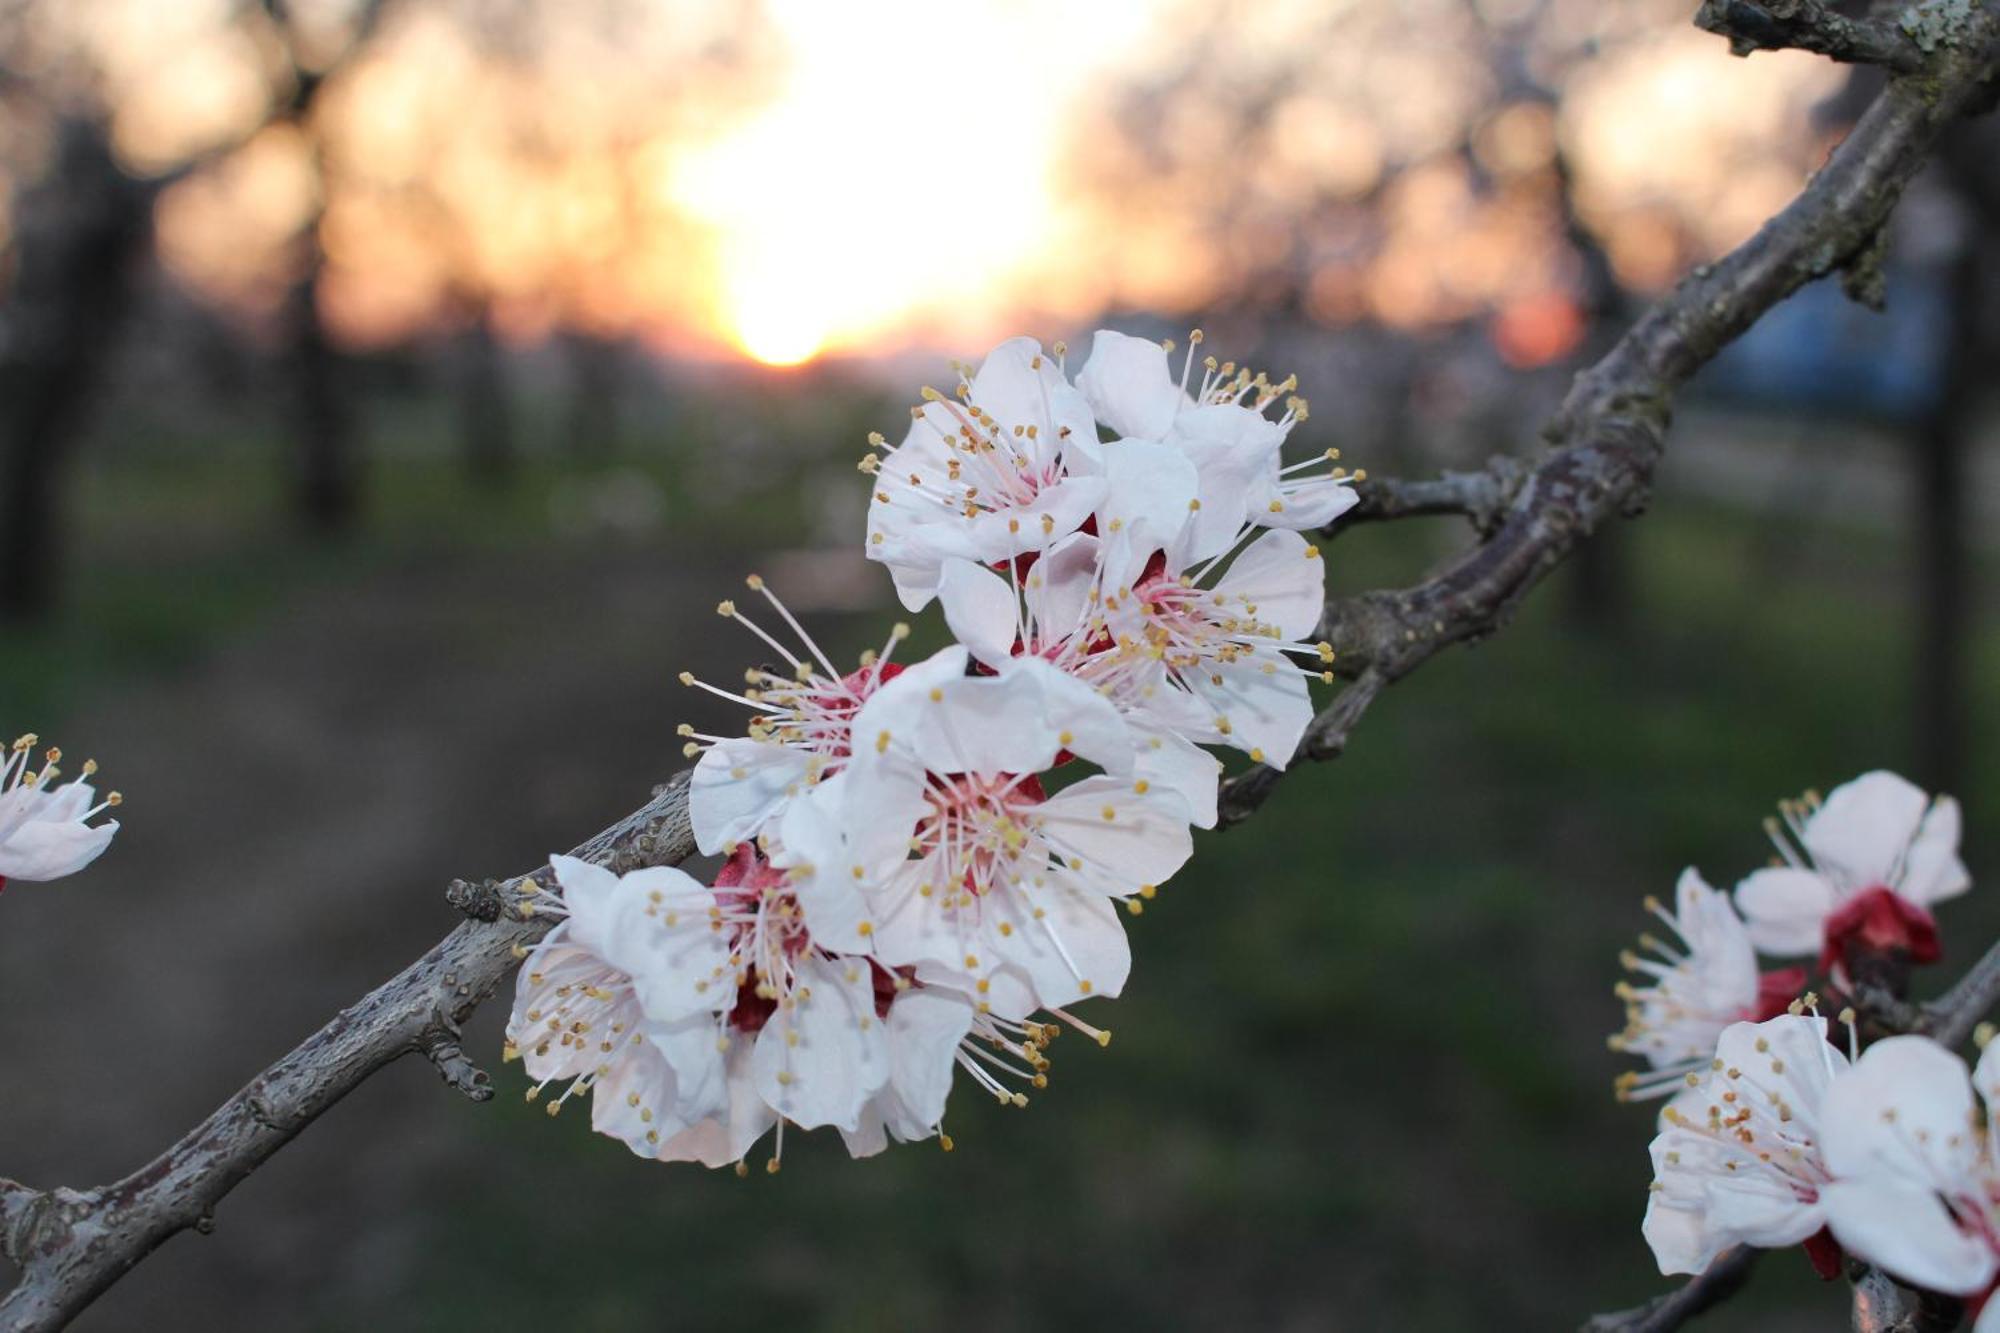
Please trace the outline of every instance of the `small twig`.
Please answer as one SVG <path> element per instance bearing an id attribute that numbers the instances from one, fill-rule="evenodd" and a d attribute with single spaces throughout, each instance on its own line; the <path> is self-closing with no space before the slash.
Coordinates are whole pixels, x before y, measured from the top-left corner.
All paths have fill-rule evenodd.
<path id="1" fill-rule="evenodd" d="M 458 1025 L 445 1018 L 440 1018 L 439 1022 L 424 1034 L 419 1043 L 425 1055 L 436 1067 L 445 1082 L 474 1101 L 487 1101 L 494 1095 L 489 1075 L 465 1054 L 461 1046 L 462 1034 Z"/>
<path id="2" fill-rule="evenodd" d="M 1943 1045 L 1954 1048 L 1963 1044 L 1972 1034 L 1974 1029 L 2000 1002 L 2000 942 L 1996 942 L 1943 996 L 1925 1007 L 1926 1018 L 1920 1028 Z"/>
<path id="3" fill-rule="evenodd" d="M 1729 39 L 1732 52 L 1741 57 L 1760 50 L 1796 49 L 1821 54 L 1839 62 L 1877 65 L 1902 73 L 1920 72 L 1927 64 L 1927 55 L 1902 29 L 1869 18 L 1850 18 L 1834 12 L 1819 0 L 1705 0 L 1694 21 L 1699 27 Z"/>
<path id="4" fill-rule="evenodd" d="M 1374 477 L 1353 484 L 1358 501 L 1325 535 L 1333 537 L 1359 524 L 1424 516 L 1459 515 L 1466 517 L 1482 537 L 1491 535 L 1529 470 L 1523 463 L 1502 454 L 1491 459 L 1483 469 L 1470 472 L 1445 472 L 1435 478 L 1414 480 Z"/>
<path id="5" fill-rule="evenodd" d="M 1676 1290 L 1633 1309 L 1596 1315 L 1583 1325 L 1581 1333 L 1669 1333 L 1736 1293 L 1743 1286 L 1763 1251 L 1741 1244 L 1721 1253 L 1702 1274 L 1691 1278 Z"/>

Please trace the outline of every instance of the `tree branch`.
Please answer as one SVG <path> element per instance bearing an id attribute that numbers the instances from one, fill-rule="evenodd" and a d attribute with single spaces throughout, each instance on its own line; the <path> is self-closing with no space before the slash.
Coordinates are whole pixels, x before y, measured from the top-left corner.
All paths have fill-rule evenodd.
<path id="1" fill-rule="evenodd" d="M 340 1014 L 245 1087 L 157 1159 L 121 1181 L 96 1189 L 36 1191 L 8 1182 L 0 1187 L 0 1241 L 23 1271 L 19 1282 L 0 1304 L 0 1327 L 18 1333 L 59 1328 L 160 1243 L 182 1229 L 212 1227 L 213 1209 L 236 1184 L 362 1081 L 401 1056 L 421 1051 L 438 1064 L 447 1081 L 478 1099 L 490 1094 L 483 1076 L 457 1048 L 458 1027 L 496 988 L 517 963 L 516 951 L 545 935 L 552 922 L 515 911 L 491 922 L 465 921 L 415 963 Z M 619 871 L 676 863 L 694 851 L 687 809 L 687 774 L 657 789 L 649 803 L 577 848 L 575 855 Z M 547 866 L 505 882 L 513 903 L 523 904 L 531 883 L 550 887 L 554 878 Z"/>
<path id="2" fill-rule="evenodd" d="M 1481 470 L 1470 472 L 1445 472 L 1436 478 L 1416 480 L 1371 477 L 1353 484 L 1358 501 L 1325 535 L 1331 538 L 1358 524 L 1412 517 L 1455 514 L 1467 517 L 1482 538 L 1492 534 L 1528 472 L 1523 463 L 1502 454 L 1491 459 Z"/>
<path id="3" fill-rule="evenodd" d="M 1690 377 L 1773 306 L 1807 283 L 1836 271 L 1868 247 L 1947 124 L 1991 99 L 1996 20 L 1983 8 L 1966 17 L 1964 30 L 1940 48 L 1927 74 L 1893 79 L 1802 193 L 1749 240 L 1716 263 L 1698 268 L 1644 314 L 1601 360 L 1580 374 L 1543 434 L 1552 448 L 1517 486 L 1491 535 L 1415 586 L 1329 601 L 1319 632 L 1336 650 L 1335 670 L 1345 676 L 1374 678 L 1378 684 L 1350 703 L 1351 685 L 1321 717 L 1342 739 L 1380 691 L 1452 644 L 1482 639 L 1504 627 L 1523 597 L 1607 519 L 1643 512 L 1670 421 L 1672 396 Z M 1227 780 L 1222 800 L 1225 825 L 1243 819 L 1275 789 L 1277 773 L 1260 765 Z M 1313 732 L 1299 756 L 1314 759 Z"/>
<path id="4" fill-rule="evenodd" d="M 1644 1305 L 1627 1310 L 1596 1315 L 1584 1324 L 1580 1333 L 1670 1333 L 1740 1290 L 1763 1251 L 1739 1244 L 1718 1256 L 1703 1273 L 1687 1280 L 1681 1287 Z"/>
<path id="5" fill-rule="evenodd" d="M 1796 49 L 1820 54 L 1841 62 L 1878 65 L 1902 73 L 1914 73 L 1926 68 L 1927 57 L 1914 32 L 1870 18 L 1849 18 L 1833 11 L 1819 0 L 1705 0 L 1694 21 L 1699 27 L 1730 39 L 1732 53 L 1743 57 L 1759 50 Z"/>
<path id="6" fill-rule="evenodd" d="M 1553 450 L 1530 472 L 1507 463 L 1431 483 L 1383 484 L 1363 493 L 1371 517 L 1464 512 L 1487 538 L 1413 588 L 1331 601 L 1322 624 L 1349 684 L 1307 730 L 1298 757 L 1333 758 L 1382 689 L 1452 643 L 1477 640 L 1503 627 L 1520 599 L 1606 518 L 1642 509 L 1667 428 L 1671 395 L 1724 345 L 1796 288 L 1843 265 L 1870 243 L 1945 124 L 1988 94 L 1994 22 L 1983 9 L 1943 36 L 1924 77 L 1894 80 L 1800 198 L 1728 258 L 1689 277 L 1577 380 L 1546 433 Z M 546 933 L 550 919 L 524 912 L 529 884 L 550 885 L 547 867 L 496 884 L 455 883 L 450 896 L 471 917 L 411 966 L 346 1010 L 249 1084 L 159 1158 L 123 1180 L 99 1188 L 38 1190 L 0 1181 L 0 1244 L 22 1268 L 21 1280 L 0 1304 L 0 1325 L 18 1331 L 57 1329 L 168 1237 L 183 1229 L 211 1227 L 214 1207 L 241 1180 L 360 1082 L 401 1056 L 422 1051 L 454 1086 L 477 1098 L 484 1078 L 457 1046 L 458 1027 L 500 984 L 525 948 Z M 684 773 L 639 810 L 585 843 L 575 854 L 620 871 L 679 862 L 692 852 Z M 1703 1276 L 1618 1328 L 1667 1329 L 1726 1294 L 1716 1268 L 1748 1267 L 1752 1259 L 1727 1256 Z M 1247 817 L 1276 785 L 1277 771 L 1260 764 L 1228 781 L 1221 795 L 1225 823 Z M 1989 1006 L 2000 987 L 2000 958 L 1968 975 L 1948 1030 Z"/>
<path id="7" fill-rule="evenodd" d="M 2000 1002 L 2000 942 L 1996 942 L 1943 996 L 1925 1007 L 1927 1018 L 1922 1027 L 1932 1038 L 1949 1048 L 1959 1047 L 1971 1036 L 1974 1029 Z"/>

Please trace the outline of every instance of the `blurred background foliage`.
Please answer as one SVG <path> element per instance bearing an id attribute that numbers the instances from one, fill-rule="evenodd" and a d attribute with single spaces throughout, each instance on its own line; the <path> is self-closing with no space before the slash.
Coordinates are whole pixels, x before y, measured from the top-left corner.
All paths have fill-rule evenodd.
<path id="1" fill-rule="evenodd" d="M 1793 55 L 1735 60 L 1670 0 L 1156 1 L 1141 4 L 339 0 L 3 0 L 0 25 L 0 722 L 96 755 L 130 799 L 118 848 L 79 882 L 3 898 L 0 1169 L 35 1183 L 85 1183 L 128 1170 L 441 930 L 449 878 L 514 871 L 606 824 L 679 764 L 674 723 L 714 720 L 671 683 L 683 665 L 720 679 L 754 658 L 709 612 L 753 568 L 851 654 L 879 638 L 892 599 L 859 553 L 864 433 L 894 430 L 915 386 L 1012 331 L 1084 341 L 1097 322 L 1160 337 L 1202 323 L 1212 348 L 1300 379 L 1314 406 L 1298 445 L 1402 475 L 1525 451 L 1567 381 L 1648 297 L 1745 236 L 1793 193 L 1865 102 L 1869 79 Z M 1058 1043 L 1054 1085 L 1023 1113 L 960 1097 L 949 1158 L 928 1145 L 849 1165 L 834 1143 L 796 1142 L 776 1179 L 654 1167 L 523 1101 L 514 1069 L 489 1109 L 457 1104 L 416 1064 L 377 1077 L 228 1200 L 214 1238 L 178 1238 L 81 1321 L 84 1328 L 831 1327 L 1546 1327 L 1659 1289 L 1639 1233 L 1651 1116 L 1612 1101 L 1615 956 L 1687 862 L 1725 884 L 1764 861 L 1758 821 L 1778 797 L 1888 764 L 1962 795 L 1976 877 L 2000 832 L 1993 754 L 1991 330 L 1996 215 L 1989 127 L 1971 127 L 1915 187 L 1888 247 L 1885 313 L 1812 288 L 1706 373 L 1683 410 L 1652 516 L 1603 536 L 1504 635 L 1397 686 L 1336 765 L 1297 773 L 1251 825 L 1201 840 L 1201 857 L 1132 925 L 1140 962 L 1107 1051 Z M 1409 581 L 1468 537 L 1444 521 L 1365 528 L 1327 548 L 1336 591 Z M 1820 1327 L 1834 1308 L 1796 1256 L 1776 1255 L 1718 1327 Z M 1950 958 L 1965 960 L 2000 924 L 1984 890 L 1944 910 Z"/>

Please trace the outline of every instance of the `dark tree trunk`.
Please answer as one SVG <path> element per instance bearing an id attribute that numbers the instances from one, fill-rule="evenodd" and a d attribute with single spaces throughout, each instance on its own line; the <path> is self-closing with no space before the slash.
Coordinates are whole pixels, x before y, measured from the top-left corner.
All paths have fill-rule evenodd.
<path id="1" fill-rule="evenodd" d="M 319 306 L 318 281 L 323 265 L 316 215 L 301 240 L 306 254 L 287 299 L 288 357 L 298 455 L 295 500 L 302 521 L 314 532 L 329 536 L 349 532 L 360 512 L 361 464 L 357 454 L 354 422 L 341 358 L 327 337 Z"/>
<path id="2" fill-rule="evenodd" d="M 133 270 L 149 239 L 153 187 L 120 173 L 111 155 L 102 123 L 74 118 L 60 126 L 58 156 L 49 177 L 24 199 L 17 218 L 19 269 L 5 316 L 4 353 L 0 353 L 0 584 L 0 618 L 18 624 L 47 618 L 58 601 L 64 544 L 64 488 L 87 401 L 114 349 L 116 333 L 133 299 Z"/>
<path id="3" fill-rule="evenodd" d="M 565 429 L 569 451 L 580 461 L 603 462 L 618 454 L 619 396 L 621 380 L 621 349 L 616 342 L 582 332 L 571 332 L 566 341 L 571 378 L 569 411 Z"/>
<path id="4" fill-rule="evenodd" d="M 462 340 L 461 405 L 460 417 L 463 456 L 469 478 L 476 485 L 489 488 L 502 487 L 512 479 L 516 466 L 513 421 L 502 350 L 494 331 L 489 307 L 479 306 Z"/>

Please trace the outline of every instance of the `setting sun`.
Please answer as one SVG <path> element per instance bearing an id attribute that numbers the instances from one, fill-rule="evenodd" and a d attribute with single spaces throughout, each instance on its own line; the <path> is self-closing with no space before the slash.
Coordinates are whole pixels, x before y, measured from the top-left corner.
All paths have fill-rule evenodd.
<path id="1" fill-rule="evenodd" d="M 1049 175 L 1065 111 L 1092 63 L 1142 23 L 1150 6 L 1125 6 L 1123 16 L 1076 17 L 1075 6 L 986 0 L 943 8 L 913 0 L 892 0 L 863 25 L 847 10 L 801 0 L 779 0 L 768 12 L 789 53 L 781 89 L 770 104 L 731 131 L 684 154 L 674 165 L 670 192 L 691 217 L 711 231 L 717 248 L 716 297 L 729 338 L 747 354 L 768 364 L 795 364 L 824 350 L 852 347 L 914 323 L 950 330 L 983 330 L 993 289 L 1050 245 L 1061 214 Z"/>

